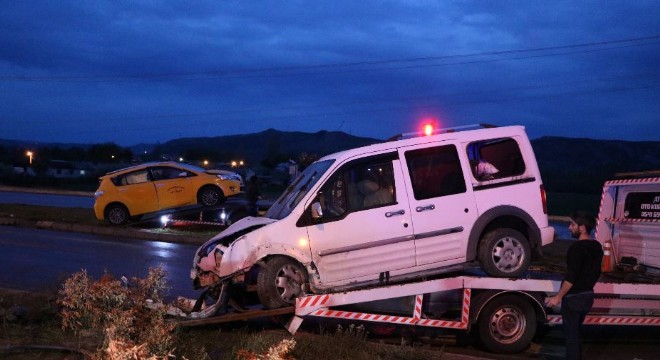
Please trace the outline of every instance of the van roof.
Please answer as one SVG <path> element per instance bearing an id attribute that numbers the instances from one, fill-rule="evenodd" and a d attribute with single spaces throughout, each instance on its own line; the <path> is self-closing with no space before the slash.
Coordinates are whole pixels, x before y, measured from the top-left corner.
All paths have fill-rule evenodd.
<path id="1" fill-rule="evenodd" d="M 421 133 L 415 137 L 383 142 L 346 150 L 327 155 L 318 160 L 339 159 L 348 158 L 358 154 L 366 154 L 372 152 L 380 152 L 393 149 L 425 143 L 438 142 L 449 140 L 456 140 L 465 142 L 491 138 L 506 137 L 517 135 L 524 135 L 524 127 L 518 125 L 512 126 L 474 129 L 455 132 L 445 132 L 438 134 L 427 136 Z"/>

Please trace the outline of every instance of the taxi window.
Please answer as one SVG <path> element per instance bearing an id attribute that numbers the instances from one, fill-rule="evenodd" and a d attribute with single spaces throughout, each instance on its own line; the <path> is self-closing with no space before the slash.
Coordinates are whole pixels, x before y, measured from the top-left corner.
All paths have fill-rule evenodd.
<path id="1" fill-rule="evenodd" d="M 129 173 L 117 176 L 113 178 L 113 183 L 118 186 L 123 186 L 144 183 L 150 181 L 149 178 L 148 169 L 143 169 L 135 171 Z"/>
<path id="2" fill-rule="evenodd" d="M 151 168 L 152 176 L 154 181 L 163 180 L 174 179 L 183 177 L 187 177 L 188 172 L 185 170 L 172 167 L 164 166 L 156 167 Z"/>

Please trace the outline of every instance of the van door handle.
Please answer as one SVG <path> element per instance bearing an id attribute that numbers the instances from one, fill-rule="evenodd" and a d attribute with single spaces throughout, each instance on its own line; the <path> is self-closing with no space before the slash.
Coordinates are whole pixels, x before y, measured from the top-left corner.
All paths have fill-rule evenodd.
<path id="1" fill-rule="evenodd" d="M 165 185 L 164 183 L 158 183 L 157 182 L 156 187 L 161 187 Z"/>
<path id="2" fill-rule="evenodd" d="M 387 212 L 386 211 L 385 216 L 389 218 L 390 217 L 397 215 L 403 215 L 405 214 L 405 210 L 402 209 L 397 211 L 391 212 Z"/>
<path id="3" fill-rule="evenodd" d="M 434 210 L 435 209 L 435 205 L 433 204 L 429 204 L 431 205 L 421 206 L 416 207 L 416 211 L 418 212 L 421 212 L 430 210 Z"/>

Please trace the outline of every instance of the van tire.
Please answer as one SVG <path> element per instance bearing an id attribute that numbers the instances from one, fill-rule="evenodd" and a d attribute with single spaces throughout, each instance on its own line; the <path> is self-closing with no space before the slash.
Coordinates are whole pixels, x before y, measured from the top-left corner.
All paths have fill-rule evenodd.
<path id="1" fill-rule="evenodd" d="M 268 260 L 265 265 L 261 267 L 257 277 L 257 294 L 263 306 L 268 309 L 273 309 L 295 305 L 296 298 L 303 296 L 308 280 L 307 274 L 304 268 L 297 262 L 287 257 L 277 256 Z"/>
<path id="2" fill-rule="evenodd" d="M 477 322 L 477 330 L 479 339 L 482 345 L 489 350 L 496 353 L 515 353 L 523 351 L 528 347 L 536 333 L 537 324 L 535 311 L 529 300 L 513 294 L 506 294 L 495 298 L 488 302 L 480 313 Z"/>
<path id="3" fill-rule="evenodd" d="M 519 277 L 527 270 L 531 262 L 531 248 L 528 240 L 523 234 L 516 230 L 507 228 L 503 228 L 488 232 L 480 241 L 478 256 L 481 267 L 488 275 L 496 277 Z"/>
<path id="4" fill-rule="evenodd" d="M 105 218 L 110 224 L 115 225 L 122 225 L 127 223 L 129 219 L 130 215 L 128 210 L 123 204 L 115 203 L 107 206 L 105 210 Z"/>

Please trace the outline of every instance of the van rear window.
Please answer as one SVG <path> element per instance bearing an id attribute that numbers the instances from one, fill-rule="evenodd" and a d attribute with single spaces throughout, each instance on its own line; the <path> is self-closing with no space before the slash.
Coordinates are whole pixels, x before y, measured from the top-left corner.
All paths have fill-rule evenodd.
<path id="1" fill-rule="evenodd" d="M 518 143 L 513 138 L 501 138 L 474 142 L 470 143 L 467 149 L 467 154 L 470 162 L 473 175 L 476 180 L 482 181 L 505 178 L 521 175 L 525 172 L 526 168 Z"/>
<path id="2" fill-rule="evenodd" d="M 624 217 L 628 219 L 660 219 L 660 192 L 634 192 L 628 194 L 626 197 L 624 207 Z"/>

